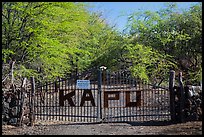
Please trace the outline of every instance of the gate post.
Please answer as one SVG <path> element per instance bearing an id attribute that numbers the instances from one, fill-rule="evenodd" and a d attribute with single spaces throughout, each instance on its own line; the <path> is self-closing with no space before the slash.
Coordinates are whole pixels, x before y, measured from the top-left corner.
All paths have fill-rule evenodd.
<path id="1" fill-rule="evenodd" d="M 99 68 L 98 73 L 98 88 L 97 101 L 97 105 L 98 103 L 97 108 L 97 114 L 98 120 L 96 121 L 101 122 L 102 118 L 102 112 L 101 97 L 101 92 L 102 78 L 102 72 L 101 68 Z"/>
<path id="2" fill-rule="evenodd" d="M 185 102 L 184 93 L 184 87 L 182 79 L 182 72 L 180 72 L 179 75 L 179 82 L 178 80 L 179 84 L 180 91 L 179 89 L 180 93 L 179 92 L 180 96 L 179 105 L 180 106 L 179 111 L 180 122 L 184 122 L 184 100 Z"/>
<path id="3" fill-rule="evenodd" d="M 174 70 L 170 70 L 169 84 L 170 98 L 170 107 L 171 121 L 175 122 L 175 93 L 174 89 L 175 79 L 175 71 Z"/>
<path id="4" fill-rule="evenodd" d="M 31 98 L 30 103 L 30 125 L 33 126 L 34 124 L 35 119 L 34 104 L 35 89 L 35 80 L 33 76 L 31 78 L 31 91 L 30 100 Z"/>

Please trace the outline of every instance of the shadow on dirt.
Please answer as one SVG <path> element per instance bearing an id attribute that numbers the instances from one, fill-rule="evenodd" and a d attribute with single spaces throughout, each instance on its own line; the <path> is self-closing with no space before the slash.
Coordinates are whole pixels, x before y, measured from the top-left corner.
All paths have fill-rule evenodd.
<path id="1" fill-rule="evenodd" d="M 143 122 L 126 122 L 132 126 L 166 126 L 174 124 L 173 122 L 169 121 L 147 121 Z"/>
<path id="2" fill-rule="evenodd" d="M 70 123 L 63 123 L 57 124 L 59 123 L 49 124 L 43 124 L 45 126 L 57 126 L 70 125 L 88 125 L 101 124 L 98 122 L 93 122 L 89 123 L 83 122 L 72 122 Z M 42 126 L 42 124 L 36 124 L 34 125 L 37 126 Z"/>
<path id="3" fill-rule="evenodd" d="M 176 124 L 170 121 L 150 121 L 140 122 L 136 121 L 130 122 L 125 121 L 127 122 L 93 122 L 89 123 L 83 122 L 78 122 L 64 123 L 56 124 L 52 124 L 50 125 L 55 126 L 70 125 L 89 125 L 102 124 L 106 124 L 119 125 L 124 126 L 124 124 L 128 124 L 132 126 L 166 126 L 174 124 Z M 41 124 L 37 124 L 34 126 L 41 126 Z"/>
<path id="4" fill-rule="evenodd" d="M 171 135 L 202 135 L 202 121 L 193 121 L 189 122 L 183 123 L 173 125 L 168 128 L 164 130 L 163 131 L 161 134 L 162 135 L 166 134 Z"/>

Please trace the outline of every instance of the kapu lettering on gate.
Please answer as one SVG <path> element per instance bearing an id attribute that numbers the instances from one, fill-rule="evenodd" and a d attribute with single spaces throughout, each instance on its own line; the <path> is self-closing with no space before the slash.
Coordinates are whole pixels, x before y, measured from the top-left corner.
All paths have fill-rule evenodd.
<path id="1" fill-rule="evenodd" d="M 76 94 L 75 90 L 65 95 L 64 96 L 64 91 L 62 88 L 59 93 L 59 104 L 60 106 L 64 106 L 64 101 L 67 100 L 71 107 L 72 106 L 76 106 L 76 105 L 73 99 L 71 98 L 74 96 L 76 96 Z M 125 96 L 126 103 L 125 107 L 134 107 L 141 106 L 141 91 L 136 91 L 137 96 L 136 98 L 136 102 L 131 102 L 130 99 L 130 91 L 126 91 Z M 121 91 L 113 92 L 106 92 L 105 90 L 104 95 L 104 108 L 108 108 L 108 101 L 111 100 L 120 100 L 120 95 Z M 95 104 L 95 100 L 92 94 L 91 89 L 84 89 L 83 92 L 83 96 L 82 94 L 80 106 L 84 106 L 84 103 L 87 101 L 91 101 L 92 106 L 96 106 Z M 110 97 L 109 95 L 111 94 L 115 96 L 114 97 Z"/>

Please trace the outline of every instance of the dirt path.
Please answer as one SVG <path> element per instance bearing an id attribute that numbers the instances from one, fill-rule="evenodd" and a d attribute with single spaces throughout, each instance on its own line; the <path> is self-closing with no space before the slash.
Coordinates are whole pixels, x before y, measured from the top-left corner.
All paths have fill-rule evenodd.
<path id="1" fill-rule="evenodd" d="M 2 126 L 2 134 L 5 135 L 202 135 L 202 121 L 188 122 L 180 124 L 173 124 L 161 122 L 153 123 L 134 123 L 136 122 L 128 123 L 110 123 L 92 124 L 82 123 L 58 122 L 57 121 L 53 122 L 48 121 L 44 122 L 40 122 L 36 123 L 34 127 L 29 127 L 25 126 L 21 127 L 6 126 Z"/>

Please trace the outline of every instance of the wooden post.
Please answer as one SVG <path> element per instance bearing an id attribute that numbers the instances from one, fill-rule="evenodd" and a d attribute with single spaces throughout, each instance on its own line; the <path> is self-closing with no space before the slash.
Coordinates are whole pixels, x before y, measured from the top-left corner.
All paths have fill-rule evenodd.
<path id="1" fill-rule="evenodd" d="M 13 91 L 13 93 L 16 93 L 16 91 L 14 83 L 14 67 L 15 61 L 12 61 L 12 63 L 10 67 L 11 71 L 11 84 Z"/>
<path id="2" fill-rule="evenodd" d="M 22 104 L 18 107 L 19 117 L 18 125 L 21 126 L 22 126 L 22 124 L 24 112 L 25 97 L 26 87 L 26 83 L 27 79 L 25 77 L 23 81 L 22 80 L 21 90 L 18 94 L 20 99 L 21 99 L 21 100 L 20 104 Z M 21 94 L 21 98 L 20 96 Z"/>
<path id="3" fill-rule="evenodd" d="M 102 118 L 102 107 L 101 100 L 101 96 L 102 88 L 101 90 L 102 80 L 102 71 L 100 68 L 98 71 L 98 87 L 97 102 L 97 117 L 98 117 L 97 121 L 100 122 L 101 122 Z"/>
<path id="4" fill-rule="evenodd" d="M 10 64 L 11 74 L 11 84 L 13 87 L 14 83 L 14 75 L 13 70 L 14 72 L 14 67 L 15 61 L 12 61 L 11 66 Z"/>
<path id="5" fill-rule="evenodd" d="M 21 94 L 22 99 L 21 97 L 21 103 L 19 117 L 19 123 L 18 121 L 19 124 L 17 125 L 22 126 L 23 119 L 24 113 L 25 97 L 25 93 L 23 91 Z"/>
<path id="6" fill-rule="evenodd" d="M 35 116 L 34 111 L 34 103 L 35 89 L 35 80 L 33 76 L 31 78 L 31 95 L 30 108 L 30 125 L 33 126 L 34 124 L 34 114 Z"/>
<path id="7" fill-rule="evenodd" d="M 182 72 L 180 72 L 179 75 L 179 79 L 178 79 L 180 91 L 179 95 L 180 93 L 180 95 L 179 105 L 180 103 L 179 107 L 180 105 L 179 112 L 180 122 L 184 122 L 184 100 L 185 102 L 184 97 L 184 88 L 182 80 Z"/>
<path id="8" fill-rule="evenodd" d="M 170 71 L 169 84 L 170 98 L 170 107 L 171 119 L 174 123 L 175 121 L 175 113 L 176 115 L 175 110 L 175 93 L 174 89 L 175 79 L 175 71 L 171 70 Z"/>

